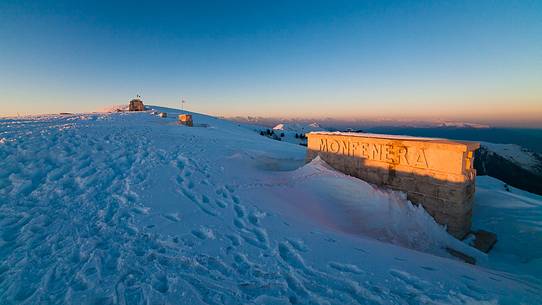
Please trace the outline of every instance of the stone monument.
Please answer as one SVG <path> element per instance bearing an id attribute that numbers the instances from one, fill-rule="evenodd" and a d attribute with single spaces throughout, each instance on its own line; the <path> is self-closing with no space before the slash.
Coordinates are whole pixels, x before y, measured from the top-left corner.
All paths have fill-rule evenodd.
<path id="1" fill-rule="evenodd" d="M 307 163 L 318 155 L 331 166 L 344 173 L 377 185 L 405 192 L 411 202 L 422 205 L 425 209 L 438 223 L 446 225 L 449 233 L 460 239 L 464 238 L 470 231 L 476 172 L 473 168 L 474 151 L 479 148 L 479 143 L 463 141 L 373 134 L 357 133 L 311 132 L 308 137 Z"/>

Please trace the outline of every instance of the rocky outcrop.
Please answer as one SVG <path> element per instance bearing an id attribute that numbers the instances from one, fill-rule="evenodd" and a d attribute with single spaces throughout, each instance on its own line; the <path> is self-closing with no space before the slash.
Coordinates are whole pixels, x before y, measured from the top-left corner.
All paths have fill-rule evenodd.
<path id="1" fill-rule="evenodd" d="M 489 149 L 483 145 L 475 152 L 474 167 L 477 171 L 477 175 L 487 175 L 498 179 L 514 187 L 536 194 L 542 195 L 542 176 L 537 169 L 537 166 L 532 166 L 528 168 L 517 163 Z M 542 159 L 537 153 L 535 155 L 541 165 L 542 163 Z"/>

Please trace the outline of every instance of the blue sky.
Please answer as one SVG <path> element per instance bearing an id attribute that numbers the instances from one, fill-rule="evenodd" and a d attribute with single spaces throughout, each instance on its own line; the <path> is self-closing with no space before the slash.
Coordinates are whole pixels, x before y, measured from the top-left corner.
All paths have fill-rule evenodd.
<path id="1" fill-rule="evenodd" d="M 504 125 L 542 126 L 542 1 L 274 1 L 114 2 L 96 2 L 76 3 L 72 1 L 1 1 L 0 9 L 0 114 L 92 111 L 108 105 L 125 103 L 139 92 L 148 104 L 176 106 L 181 96 L 186 96 L 190 110 L 225 116 L 252 115 L 259 116 L 463 120 Z"/>

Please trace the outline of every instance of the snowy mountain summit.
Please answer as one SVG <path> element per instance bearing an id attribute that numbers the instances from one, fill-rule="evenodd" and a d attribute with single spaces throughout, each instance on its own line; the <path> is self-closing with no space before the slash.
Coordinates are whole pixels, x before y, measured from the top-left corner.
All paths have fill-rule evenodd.
<path id="1" fill-rule="evenodd" d="M 500 241 L 489 254 L 483 254 L 464 242 L 453 238 L 420 207 L 412 205 L 403 193 L 382 189 L 335 171 L 318 158 L 305 165 L 306 148 L 263 137 L 241 124 L 193 113 L 194 128 L 176 124 L 177 109 L 149 106 L 152 111 L 35 116 L 0 119 L 0 300 L 0 304 L 375 304 L 541 304 L 542 282 L 541 197 L 506 186 L 496 178 L 478 177 L 472 227 L 496 232 Z M 467 264 L 450 255 L 448 249 L 457 250 L 476 258 L 477 266 Z M 169 113 L 167 118 L 158 117 L 153 111 Z"/>
<path id="2" fill-rule="evenodd" d="M 326 129 L 321 128 L 319 124 L 317 123 L 306 124 L 298 123 L 281 123 L 272 128 L 274 129 L 273 130 L 285 131 L 289 131 L 303 133 L 307 133 L 313 131 L 323 131 Z"/>

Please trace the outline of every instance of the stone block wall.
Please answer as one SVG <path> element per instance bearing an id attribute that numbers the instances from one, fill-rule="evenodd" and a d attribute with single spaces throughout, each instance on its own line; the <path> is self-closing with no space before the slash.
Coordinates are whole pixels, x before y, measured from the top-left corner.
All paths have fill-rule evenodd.
<path id="1" fill-rule="evenodd" d="M 312 132 L 308 134 L 307 162 L 311 160 L 318 155 L 331 166 L 344 173 L 364 180 L 370 183 L 406 192 L 409 200 L 416 204 L 421 204 L 435 219 L 438 223 L 446 225 L 449 232 L 457 238 L 463 238 L 470 230 L 476 175 L 473 165 L 474 151 L 479 148 L 479 143 L 438 139 L 355 133 Z"/>
<path id="2" fill-rule="evenodd" d="M 132 99 L 129 103 L 129 111 L 145 111 L 145 108 L 142 100 L 138 99 Z"/>
<path id="3" fill-rule="evenodd" d="M 192 115 L 188 114 L 182 114 L 178 116 L 179 120 L 179 124 L 180 122 L 183 126 L 184 125 L 192 127 L 193 125 Z"/>

